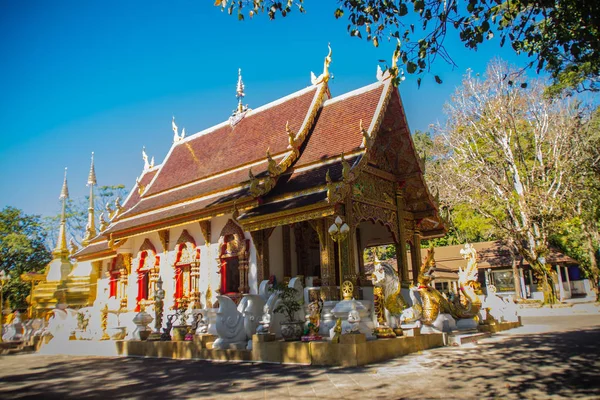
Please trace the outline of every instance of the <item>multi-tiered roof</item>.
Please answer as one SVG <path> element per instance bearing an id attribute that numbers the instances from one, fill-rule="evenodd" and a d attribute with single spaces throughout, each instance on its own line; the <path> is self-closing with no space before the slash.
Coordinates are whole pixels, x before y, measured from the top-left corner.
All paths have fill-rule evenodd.
<path id="1" fill-rule="evenodd" d="M 76 255 L 79 260 L 114 255 L 113 243 L 134 236 L 234 212 L 244 229 L 252 230 L 279 225 L 284 219 L 299 221 L 332 214 L 362 170 L 373 167 L 404 188 L 405 208 L 419 219 L 419 229 L 424 237 L 440 235 L 444 229 L 437 212 L 437 207 L 423 179 L 421 161 L 414 149 L 399 93 L 390 74 L 379 74 L 377 83 L 331 98 L 328 84 L 330 55 L 327 56 L 323 74 L 312 80 L 312 85 L 273 102 L 252 110 L 240 105 L 229 120 L 184 138 L 177 137 L 162 164 L 155 166 L 147 165 L 120 211 L 98 237 Z"/>

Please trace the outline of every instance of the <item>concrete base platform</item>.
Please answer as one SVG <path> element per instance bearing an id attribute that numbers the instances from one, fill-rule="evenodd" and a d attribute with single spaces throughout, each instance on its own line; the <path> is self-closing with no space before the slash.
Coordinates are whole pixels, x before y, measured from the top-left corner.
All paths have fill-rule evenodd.
<path id="1" fill-rule="evenodd" d="M 444 346 L 444 335 L 440 333 L 390 339 L 366 340 L 363 334 L 347 335 L 341 343 L 332 343 L 328 341 L 302 342 L 286 342 L 282 340 L 266 341 L 257 335 L 253 336 L 253 350 L 219 350 L 211 348 L 212 342 L 194 341 L 111 341 L 82 341 L 74 340 L 58 342 L 52 341 L 41 348 L 40 353 L 47 354 L 149 357 L 179 359 L 190 359 L 220 361 L 230 361 L 309 365 L 320 366 L 339 366 L 346 367 L 363 365 L 386 360 L 431 348 Z"/>
<path id="2" fill-rule="evenodd" d="M 432 334 L 413 337 L 403 337 L 392 339 L 380 339 L 372 341 L 366 341 L 363 335 L 352 335 L 354 340 L 347 340 L 345 344 L 334 344 L 326 341 L 314 342 L 263 341 L 258 335 L 253 336 L 253 350 L 219 350 L 203 348 L 198 342 L 165 342 L 119 341 L 115 342 L 118 354 L 124 356 L 153 357 L 160 357 L 178 359 L 194 359 L 224 361 L 248 361 L 270 363 L 293 364 L 323 366 L 340 366 L 345 367 L 363 365 L 384 360 L 419 351 L 444 345 L 443 334 Z"/>
<path id="3" fill-rule="evenodd" d="M 484 332 L 495 333 L 515 328 L 522 326 L 520 318 L 518 322 L 503 322 L 492 324 L 483 324 L 478 326 L 477 329 L 480 332 Z"/>

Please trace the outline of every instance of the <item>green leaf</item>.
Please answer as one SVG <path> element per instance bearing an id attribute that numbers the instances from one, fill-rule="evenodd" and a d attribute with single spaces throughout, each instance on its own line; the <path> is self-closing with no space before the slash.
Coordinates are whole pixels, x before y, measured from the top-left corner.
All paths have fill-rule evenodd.
<path id="1" fill-rule="evenodd" d="M 441 78 L 437 75 L 435 75 L 435 78 L 434 76 L 436 83 L 441 84 L 442 82 Z"/>
<path id="2" fill-rule="evenodd" d="M 406 64 L 407 68 L 407 72 L 411 74 L 415 72 L 417 68 L 417 66 L 414 62 L 410 61 Z"/>

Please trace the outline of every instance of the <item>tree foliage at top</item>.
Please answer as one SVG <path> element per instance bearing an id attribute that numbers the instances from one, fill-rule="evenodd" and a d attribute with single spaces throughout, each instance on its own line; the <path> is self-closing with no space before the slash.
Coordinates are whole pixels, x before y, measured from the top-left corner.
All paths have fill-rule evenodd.
<path id="1" fill-rule="evenodd" d="M 349 34 L 356 37 L 365 38 L 377 46 L 382 39 L 396 38 L 402 42 L 401 59 L 409 74 L 427 72 L 438 56 L 450 64 L 455 63 L 444 45 L 449 31 L 456 31 L 460 39 L 467 48 L 475 50 L 485 41 L 498 40 L 501 47 L 508 43 L 516 53 L 524 53 L 534 58 L 529 65 L 539 71 L 546 69 L 554 78 L 553 95 L 565 89 L 588 90 L 599 91 L 600 60 L 600 3 L 596 0 L 419 0 L 338 0 L 338 7 L 334 13 L 335 18 L 347 17 Z M 251 17 L 265 11 L 272 20 L 279 14 L 284 17 L 294 9 L 304 12 L 303 0 L 290 1 L 264 0 L 218 0 L 214 3 L 231 14 L 236 13 L 239 19 L 243 21 L 245 9 Z M 436 82 L 441 83 L 441 79 L 435 75 Z"/>
<path id="2" fill-rule="evenodd" d="M 29 294 L 31 284 L 20 281 L 20 274 L 28 272 L 41 272 L 51 260 L 52 256 L 44 244 L 46 233 L 40 221 L 40 217 L 35 215 L 26 215 L 21 210 L 11 207 L 5 207 L 0 213 L 0 268 L 10 277 L 3 289 L 4 299 L 8 299 L 12 309 L 22 309 L 28 307 L 26 298 Z"/>

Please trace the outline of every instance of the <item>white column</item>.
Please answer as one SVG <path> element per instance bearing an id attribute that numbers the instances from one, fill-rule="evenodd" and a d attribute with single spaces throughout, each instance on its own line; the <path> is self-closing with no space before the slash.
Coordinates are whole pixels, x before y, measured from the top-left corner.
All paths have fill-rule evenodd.
<path id="1" fill-rule="evenodd" d="M 572 293 L 571 288 L 569 274 L 568 267 L 564 265 L 564 269 L 567 282 L 567 291 L 568 293 L 567 298 L 571 298 L 572 297 Z"/>
<path id="2" fill-rule="evenodd" d="M 559 293 L 560 301 L 563 301 L 565 297 L 563 285 L 562 277 L 559 264 L 555 266 L 558 276 Z"/>

